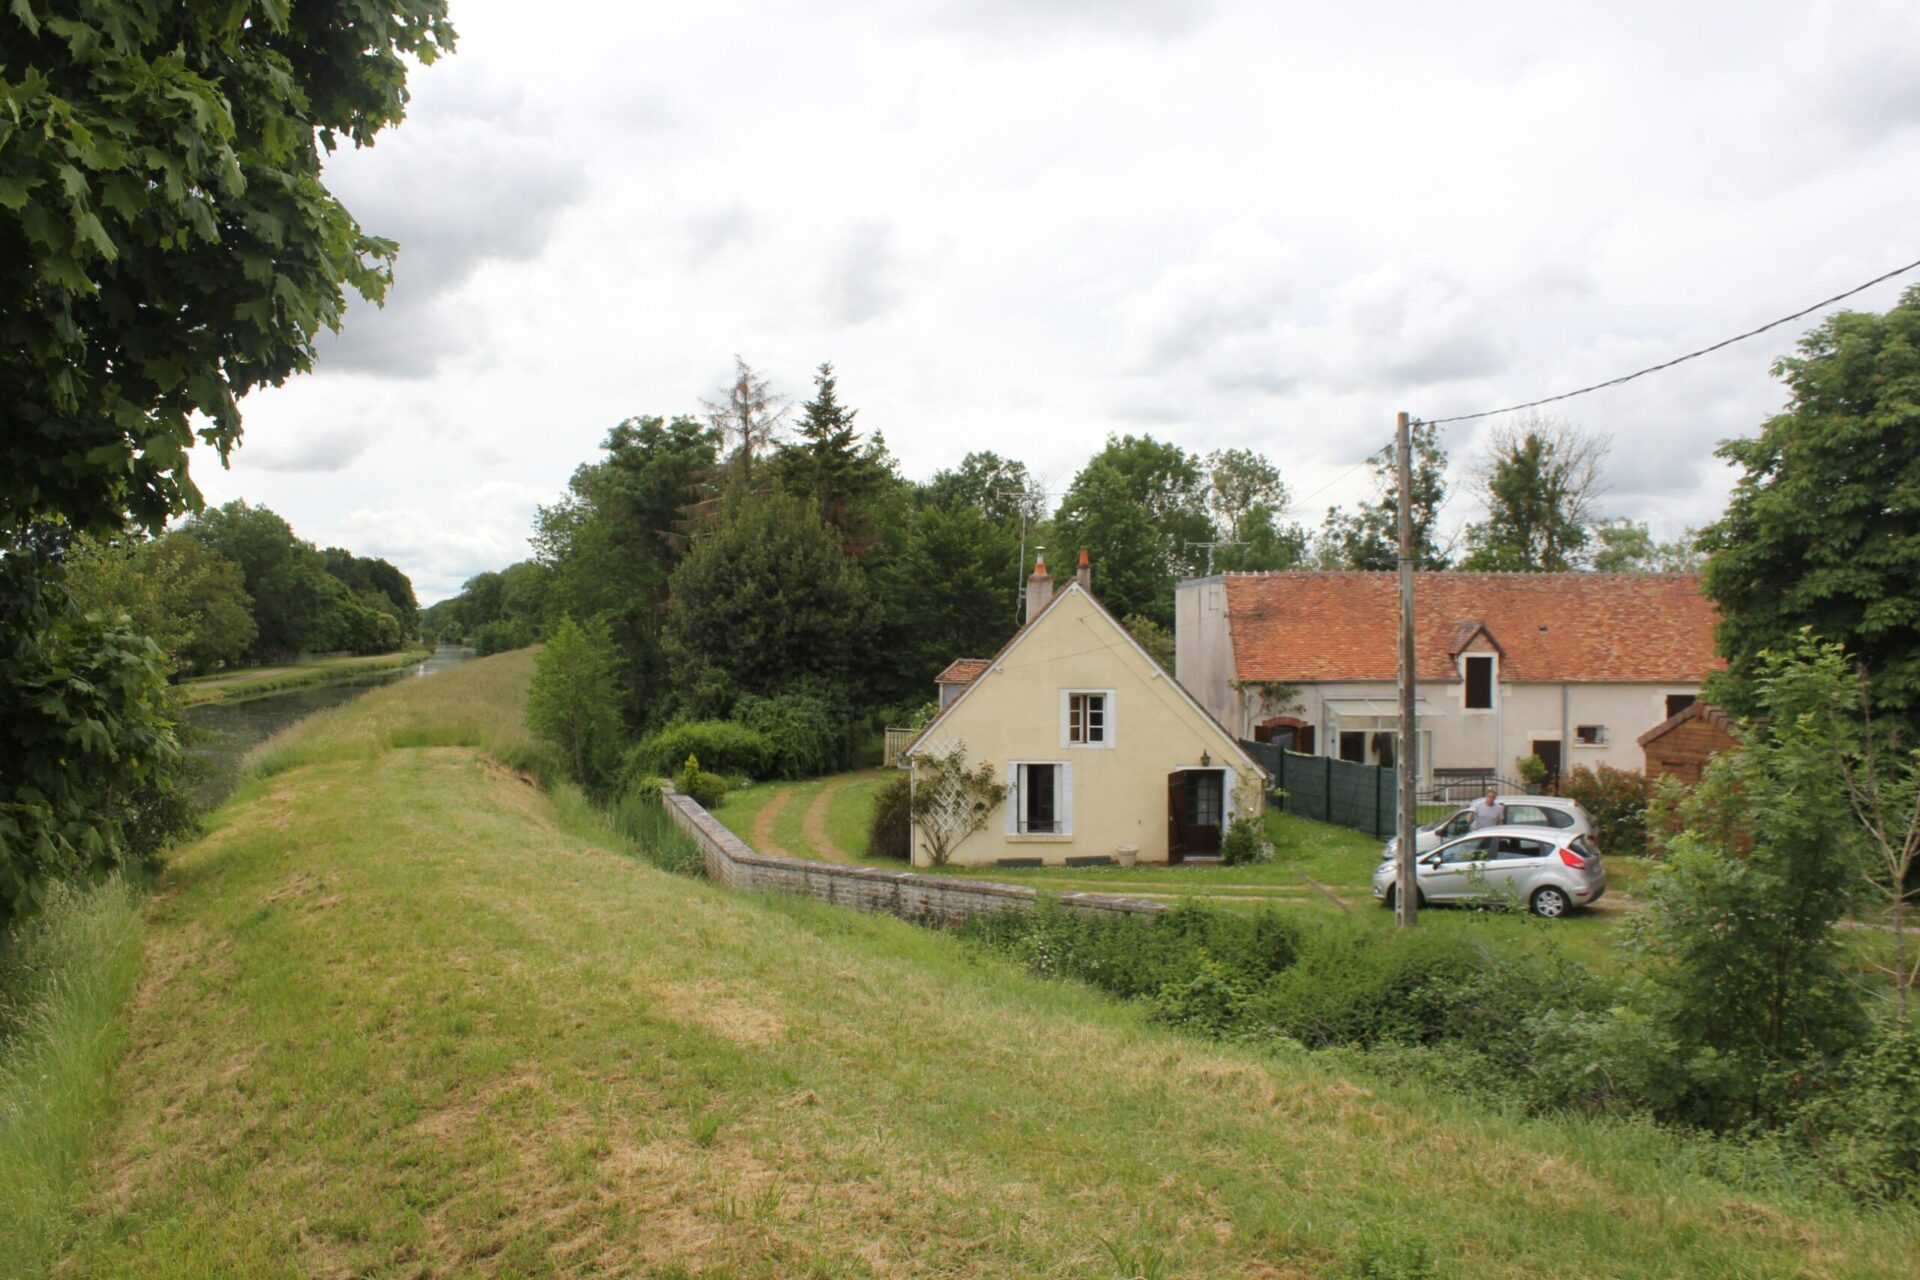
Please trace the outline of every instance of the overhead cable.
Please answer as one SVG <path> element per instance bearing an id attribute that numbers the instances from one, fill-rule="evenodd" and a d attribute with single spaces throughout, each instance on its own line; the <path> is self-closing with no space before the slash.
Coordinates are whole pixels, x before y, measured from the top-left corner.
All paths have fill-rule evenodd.
<path id="1" fill-rule="evenodd" d="M 1802 318 L 1881 283 L 1920 268 L 1920 259 L 1887 272 L 1841 293 L 1747 331 L 1702 348 L 1634 372 L 1567 392 L 1503 408 L 1437 418 L 1419 420 L 1426 425 L 1440 425 L 1502 415 L 1557 402 L 1626 383 L 1700 357 Z"/>

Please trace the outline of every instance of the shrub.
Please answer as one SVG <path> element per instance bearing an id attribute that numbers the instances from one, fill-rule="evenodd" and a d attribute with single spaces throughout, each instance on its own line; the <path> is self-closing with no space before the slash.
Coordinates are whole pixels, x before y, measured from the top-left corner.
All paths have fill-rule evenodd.
<path id="1" fill-rule="evenodd" d="M 756 778 L 768 776 L 775 751 L 765 735 L 738 723 L 711 720 L 674 723 L 641 739 L 627 754 L 623 774 L 626 779 L 667 774 L 678 769 L 688 755 L 697 755 L 709 769 L 725 774 L 743 775 Z"/>
<path id="2" fill-rule="evenodd" d="M 621 727 L 618 711 L 617 653 L 606 625 L 594 619 L 582 625 L 564 617 L 538 657 L 527 697 L 526 724 L 560 753 L 572 778 L 590 791 L 598 791 L 607 780 L 611 764 L 617 759 Z"/>
<path id="3" fill-rule="evenodd" d="M 769 769 L 782 778 L 799 778 L 831 772 L 846 766 L 851 754 L 851 735 L 847 717 L 819 694 L 792 691 L 772 698 L 743 694 L 735 704 L 732 720 L 765 737 L 770 745 Z"/>
<path id="4" fill-rule="evenodd" d="M 727 792 L 727 781 L 719 775 L 702 770 L 696 756 L 689 755 L 673 781 L 676 789 L 690 797 L 703 808 L 710 810 L 723 803 Z"/>
<path id="5" fill-rule="evenodd" d="M 661 801 L 656 778 L 653 788 L 637 788 L 624 795 L 613 807 L 609 815 L 612 826 L 631 841 L 640 858 L 663 870 L 693 876 L 703 875 L 704 867 L 698 848 L 689 837 L 668 818 Z"/>
<path id="6" fill-rule="evenodd" d="M 1223 865 L 1237 865 L 1269 861 L 1273 855 L 1273 846 L 1267 837 L 1263 818 L 1243 815 L 1230 824 L 1222 840 L 1220 851 Z"/>
<path id="7" fill-rule="evenodd" d="M 1580 803 L 1596 820 L 1601 848 L 1608 855 L 1641 856 L 1647 852 L 1647 813 L 1649 801 L 1649 783 L 1640 772 L 1621 770 L 1602 764 L 1596 770 L 1578 765 L 1563 778 L 1559 794 Z"/>
<path id="8" fill-rule="evenodd" d="M 876 792 L 869 830 L 868 853 L 873 856 L 906 859 L 911 857 L 911 820 L 910 805 L 911 787 L 909 775 L 902 771 Z"/>
<path id="9" fill-rule="evenodd" d="M 1836 1181 L 1864 1199 L 1920 1202 L 1920 1031 L 1884 1025 L 1868 1047 L 1846 1057 L 1830 1088 L 1799 1108 L 1793 1127 L 1812 1148 L 1816 1162 Z"/>

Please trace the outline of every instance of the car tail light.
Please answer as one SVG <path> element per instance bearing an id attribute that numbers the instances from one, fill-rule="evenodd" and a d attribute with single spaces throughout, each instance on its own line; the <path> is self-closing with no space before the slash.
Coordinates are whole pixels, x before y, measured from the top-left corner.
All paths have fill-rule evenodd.
<path id="1" fill-rule="evenodd" d="M 1563 863 L 1573 869 L 1585 870 L 1588 866 L 1587 860 L 1570 847 L 1559 849 L 1559 856 Z"/>

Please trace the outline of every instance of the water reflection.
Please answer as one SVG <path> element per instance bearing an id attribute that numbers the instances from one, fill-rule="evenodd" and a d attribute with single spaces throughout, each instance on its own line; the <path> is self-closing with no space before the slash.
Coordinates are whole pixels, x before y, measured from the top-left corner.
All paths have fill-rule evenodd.
<path id="1" fill-rule="evenodd" d="M 469 647 L 441 645 L 425 660 L 412 666 L 367 674 L 339 683 L 301 688 L 245 701 L 207 704 L 187 709 L 183 715 L 192 731 L 188 754 L 194 763 L 192 788 L 199 803 L 208 810 L 220 803 L 236 784 L 241 761 L 252 747 L 314 712 L 345 703 L 373 688 L 403 679 L 423 677 L 473 659 L 476 653 Z"/>

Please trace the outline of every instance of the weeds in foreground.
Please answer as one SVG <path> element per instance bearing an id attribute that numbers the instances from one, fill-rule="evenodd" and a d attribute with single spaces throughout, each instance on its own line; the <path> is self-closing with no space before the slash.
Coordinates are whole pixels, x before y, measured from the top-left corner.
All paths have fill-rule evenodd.
<path id="1" fill-rule="evenodd" d="M 139 969 L 139 931 L 133 890 L 118 876 L 88 890 L 58 884 L 40 913 L 0 940 L 0 1206 L 0 1258 L 25 1275 L 41 1274 L 49 1265 L 73 1220 L 74 1190 L 90 1156 L 108 1103 L 110 1069 L 125 1043 L 119 1012 L 133 989 Z"/>

